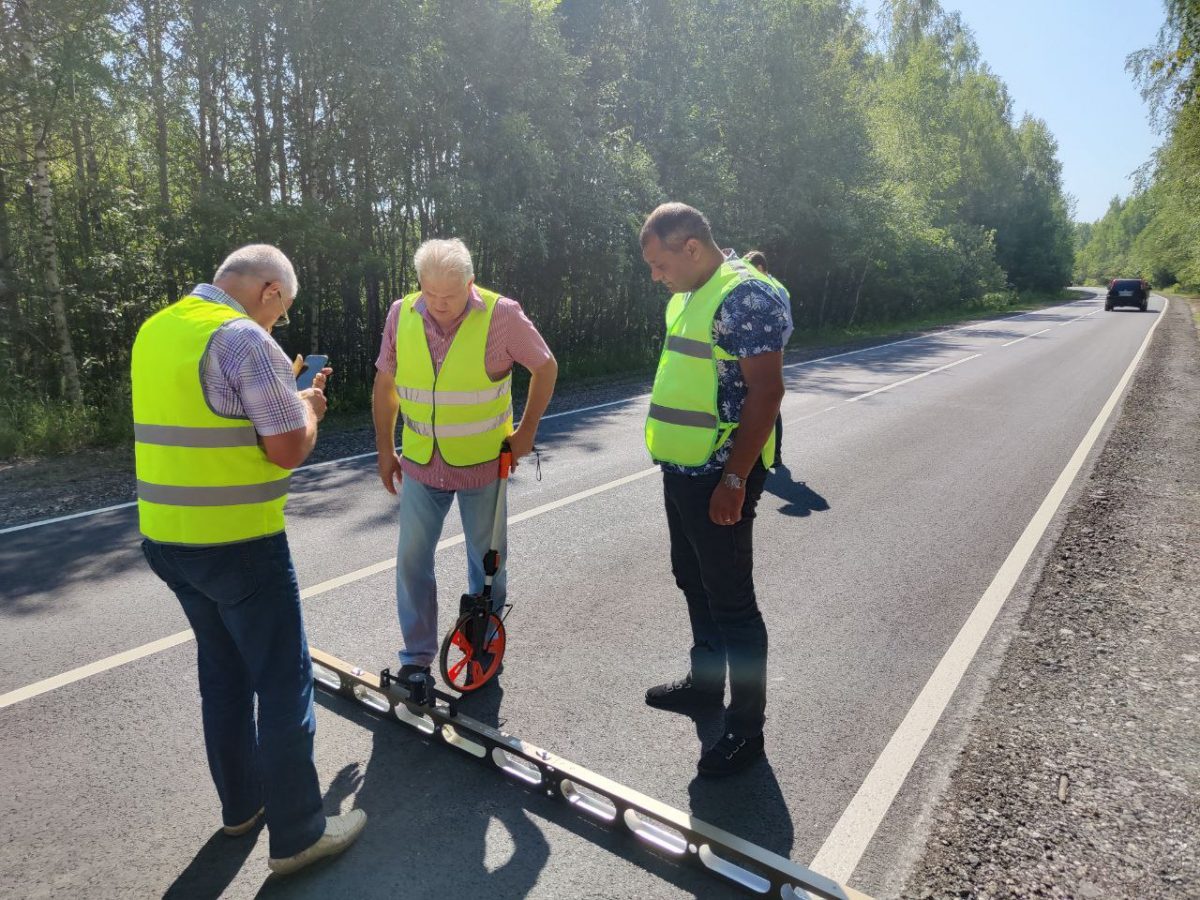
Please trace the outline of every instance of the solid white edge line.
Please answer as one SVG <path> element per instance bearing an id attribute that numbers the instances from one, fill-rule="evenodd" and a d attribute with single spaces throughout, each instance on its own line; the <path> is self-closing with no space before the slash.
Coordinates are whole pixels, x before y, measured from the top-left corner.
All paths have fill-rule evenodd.
<path id="1" fill-rule="evenodd" d="M 1160 314 L 1102 409 L 973 610 L 809 866 L 842 883 L 848 882 L 992 625 L 1111 416 L 1164 315 Z M 1169 301 L 1165 301 L 1162 313 L 1166 312 Z"/>
<path id="2" fill-rule="evenodd" d="M 982 353 L 977 353 L 925 372 L 920 373 L 870 391 L 846 399 L 842 402 L 855 402 L 915 381 L 930 375 L 938 373 L 979 357 Z"/>
<path id="3" fill-rule="evenodd" d="M 1036 310 L 954 328 L 823 357 L 784 365 L 784 369 L 805 366 L 929 338 L 1031 315 L 1046 310 Z M 119 510 L 136 507 L 136 500 L 107 507 L 83 511 L 59 517 L 0 528 L 1 535 Z M 643 393 L 627 398 L 544 415 L 542 421 L 619 405 L 648 397 L 650 393 Z M 306 465 L 296 468 L 297 472 L 375 456 L 374 451 Z M 1062 304 L 1063 307 L 1086 301 L 1078 300 Z"/>
<path id="4" fill-rule="evenodd" d="M 191 640 L 194 633 L 189 629 L 22 687 L 0 696 L 0 709 L 137 660 Z M 660 470 L 654 466 L 509 517 L 509 523 L 514 524 L 641 479 Z M 340 587 L 389 570 L 395 566 L 395 557 L 325 581 L 301 590 L 301 600 L 321 595 Z M 435 550 L 441 550 L 464 542 L 465 536 L 460 534 L 439 542 Z M 785 424 L 804 420 L 836 409 L 841 405 L 835 405 L 789 420 Z M 924 374 L 930 374 L 976 357 L 968 357 Z M 921 376 L 905 379 L 910 382 Z M 628 401 L 617 401 L 606 406 Z M 901 382 L 887 387 L 897 387 Z"/>

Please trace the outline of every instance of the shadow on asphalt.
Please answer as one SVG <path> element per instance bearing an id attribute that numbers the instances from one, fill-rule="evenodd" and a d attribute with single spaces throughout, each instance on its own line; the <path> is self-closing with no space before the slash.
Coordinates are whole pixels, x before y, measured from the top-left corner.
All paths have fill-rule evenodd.
<path id="1" fill-rule="evenodd" d="M 29 614 L 42 613 L 52 606 L 58 615 L 66 612 L 61 590 L 74 584 L 97 582 L 141 569 L 150 583 L 156 581 L 145 563 L 136 529 L 123 522 L 111 527 L 106 523 L 89 528 L 73 528 L 56 531 L 37 529 L 6 536 L 0 544 L 0 612 L 7 614 Z M 86 602 L 86 596 L 77 602 Z"/>
<path id="2" fill-rule="evenodd" d="M 234 838 L 228 836 L 218 829 L 163 895 L 164 900 L 217 900 L 233 881 L 252 851 L 263 828 L 261 823 L 247 834 Z"/>
<path id="3" fill-rule="evenodd" d="M 764 488 L 764 493 L 770 494 L 784 501 L 784 505 L 777 510 L 784 515 L 796 517 L 806 517 L 815 512 L 822 512 L 831 509 L 827 500 L 802 481 L 795 480 L 791 471 L 785 463 L 769 473 Z"/>
<path id="4" fill-rule="evenodd" d="M 785 752 L 784 748 L 773 748 L 768 742 L 766 759 L 757 762 L 736 776 L 718 779 L 696 776 L 688 787 L 691 811 L 694 816 L 788 859 L 794 844 L 794 827 L 781 789 L 770 763 L 771 752 Z M 700 745 L 694 751 L 698 759 L 702 748 L 710 746 L 720 738 L 724 725 L 724 709 L 690 714 L 695 725 Z"/>
<path id="5" fill-rule="evenodd" d="M 520 787 L 495 770 L 444 745 L 435 743 L 400 723 L 379 718 L 342 699 L 317 692 L 317 702 L 372 734 L 371 756 L 354 791 L 353 804 L 367 812 L 370 820 L 361 838 L 342 861 L 324 861 L 288 878 L 268 878 L 258 893 L 258 897 L 371 897 L 442 898 L 447 896 L 522 897 L 534 891 L 577 890 L 580 883 L 604 883 L 605 867 L 602 854 L 559 861 L 557 868 L 578 869 L 548 883 L 542 873 L 551 853 L 546 824 L 562 829 L 696 897 L 739 896 L 703 874 L 654 853 L 627 834 L 583 818 L 566 805 Z M 504 727 L 499 712 L 504 690 L 498 684 L 462 702 L 463 714 L 494 727 Z M 331 786 L 326 798 L 326 813 L 338 813 L 349 793 Z M 767 804 L 762 811 L 778 829 L 778 820 Z M 321 737 L 317 736 L 317 753 L 321 754 Z M 762 792 L 754 790 L 754 803 Z"/>

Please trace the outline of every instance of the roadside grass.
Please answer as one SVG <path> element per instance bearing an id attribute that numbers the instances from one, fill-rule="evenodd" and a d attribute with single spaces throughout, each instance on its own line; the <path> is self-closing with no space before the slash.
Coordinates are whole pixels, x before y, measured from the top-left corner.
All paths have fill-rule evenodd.
<path id="1" fill-rule="evenodd" d="M 0 462 L 67 455 L 81 450 L 129 447 L 132 443 L 129 387 L 127 382 L 101 402 L 76 407 L 62 400 L 33 399 L 12 395 L 0 398 Z M 851 344 L 894 335 L 952 326 L 965 321 L 1036 310 L 1077 298 L 1076 292 L 1065 289 L 1043 294 L 1004 292 L 990 294 L 973 304 L 853 326 L 831 326 L 796 333 L 789 344 L 789 349 Z M 560 362 L 559 385 L 580 388 L 637 380 L 654 374 L 658 347 L 645 351 L 597 352 Z M 370 388 L 363 388 L 349 392 L 332 390 L 329 414 L 321 426 L 327 431 L 361 428 L 370 423 Z M 523 398 L 528 386 L 528 374 L 520 367 L 514 375 L 514 395 Z"/>

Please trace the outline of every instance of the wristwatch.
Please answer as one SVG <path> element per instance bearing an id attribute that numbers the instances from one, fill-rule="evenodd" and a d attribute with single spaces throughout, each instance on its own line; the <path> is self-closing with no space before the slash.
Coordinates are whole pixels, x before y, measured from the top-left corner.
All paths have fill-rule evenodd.
<path id="1" fill-rule="evenodd" d="M 745 480 L 734 473 L 725 473 L 722 480 L 724 486 L 733 490 L 742 490 L 745 486 Z"/>

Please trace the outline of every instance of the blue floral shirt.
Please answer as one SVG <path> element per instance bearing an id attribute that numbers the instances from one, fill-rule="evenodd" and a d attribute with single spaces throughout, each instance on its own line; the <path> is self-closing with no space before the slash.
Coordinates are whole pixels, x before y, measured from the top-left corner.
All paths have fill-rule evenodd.
<path id="1" fill-rule="evenodd" d="M 738 422 L 747 392 L 738 359 L 782 350 L 785 344 L 785 332 L 790 324 L 790 304 L 773 285 L 752 279 L 733 289 L 721 304 L 713 324 L 713 338 L 719 347 L 737 359 L 717 362 L 719 415 L 724 422 Z M 696 468 L 661 462 L 664 471 L 690 475 L 703 475 L 721 471 L 728 459 L 734 442 L 732 437 L 717 449 L 706 464 Z"/>

